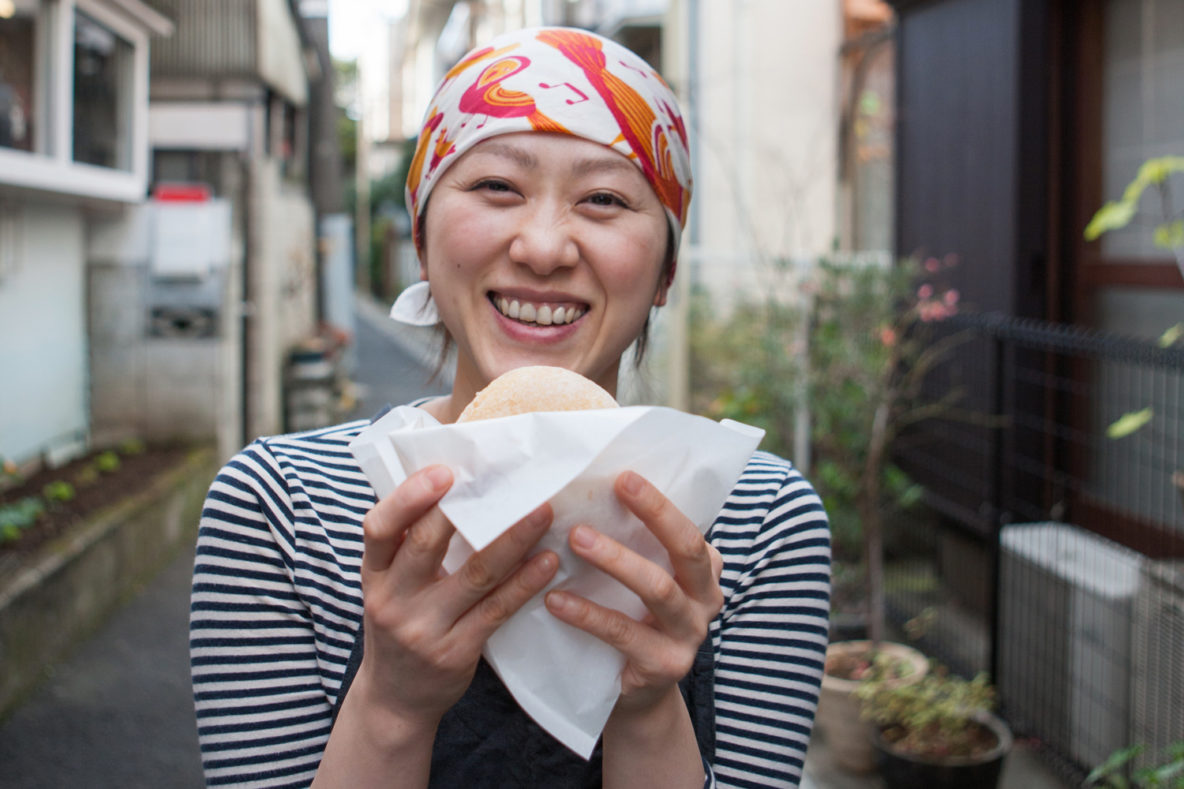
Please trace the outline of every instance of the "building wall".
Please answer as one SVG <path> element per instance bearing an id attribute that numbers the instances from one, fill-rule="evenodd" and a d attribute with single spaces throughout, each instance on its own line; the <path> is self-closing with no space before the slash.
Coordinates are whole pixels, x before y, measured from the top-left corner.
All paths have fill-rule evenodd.
<path id="1" fill-rule="evenodd" d="M 685 41 L 686 58 L 698 58 L 694 76 L 688 67 L 680 77 L 680 97 L 689 113 L 696 172 L 691 249 L 683 248 L 697 265 L 697 280 L 724 299 L 740 290 L 763 293 L 778 285 L 775 261 L 813 259 L 827 252 L 835 234 L 838 107 L 838 47 L 841 37 L 841 13 L 834 0 L 785 3 L 778 0 L 753 0 L 739 4 L 687 3 L 688 9 L 698 8 L 699 18 L 687 21 L 687 34 L 698 39 Z"/>
<path id="2" fill-rule="evenodd" d="M 239 401 L 241 383 L 239 304 L 241 300 L 241 255 L 234 256 L 230 206 L 225 203 L 169 206 L 172 211 L 211 211 L 215 217 L 192 215 L 192 225 L 199 226 L 214 255 L 210 270 L 200 277 L 162 277 L 152 258 L 158 251 L 153 238 L 161 232 L 156 225 L 159 206 L 151 202 L 121 214 L 92 222 L 89 233 L 87 278 L 90 367 L 90 403 L 93 440 L 103 446 L 132 436 L 148 440 L 192 439 L 203 442 L 216 441 L 219 457 L 224 459 L 241 447 Z M 203 320 L 208 308 L 211 319 Z"/>
<path id="3" fill-rule="evenodd" d="M 249 269 L 251 331 L 247 353 L 249 362 L 248 383 L 250 393 L 248 435 L 253 436 L 278 433 L 283 427 L 283 379 L 287 355 L 296 344 L 312 335 L 315 329 L 316 276 L 314 262 L 315 234 L 312 204 L 302 186 L 286 183 L 276 160 L 253 160 L 251 167 L 251 215 L 252 233 Z"/>
<path id="4" fill-rule="evenodd" d="M 50 459 L 81 447 L 88 434 L 87 397 L 87 343 L 85 325 L 84 268 L 84 219 L 79 208 L 30 202 L 0 204 L 0 231 L 5 260 L 0 272 L 0 381 L 0 455 L 20 463 L 48 455 Z"/>

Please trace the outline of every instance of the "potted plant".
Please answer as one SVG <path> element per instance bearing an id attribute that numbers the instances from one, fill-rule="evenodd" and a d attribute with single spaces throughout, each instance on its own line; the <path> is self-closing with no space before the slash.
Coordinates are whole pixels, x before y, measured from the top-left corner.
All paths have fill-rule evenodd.
<path id="1" fill-rule="evenodd" d="M 914 683 L 921 679 L 928 671 L 928 659 L 918 651 L 905 645 L 886 641 L 876 644 L 867 640 L 834 642 L 828 646 L 816 722 L 816 726 L 826 738 L 835 763 L 847 771 L 861 773 L 871 771 L 876 765 L 876 756 L 872 741 L 872 729 L 861 714 L 861 701 L 856 694 L 858 688 L 878 685 L 893 687 Z"/>
<path id="2" fill-rule="evenodd" d="M 873 682 L 863 683 L 856 693 L 863 703 L 863 714 L 874 726 L 873 741 L 877 752 L 881 776 L 887 789 L 996 789 L 1004 762 L 1013 745 L 1013 737 L 1007 724 L 992 712 L 995 693 L 984 672 L 969 681 L 942 669 L 929 672 L 917 682 L 894 686 Z"/>

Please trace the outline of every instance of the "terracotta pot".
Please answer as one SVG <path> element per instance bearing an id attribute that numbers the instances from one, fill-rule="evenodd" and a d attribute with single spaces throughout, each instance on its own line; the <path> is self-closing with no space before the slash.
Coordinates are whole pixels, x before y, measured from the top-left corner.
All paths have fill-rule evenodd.
<path id="1" fill-rule="evenodd" d="M 976 720 L 991 731 L 997 737 L 997 746 L 979 758 L 953 757 L 937 759 L 898 752 L 880 736 L 879 731 L 873 731 L 873 745 L 877 753 L 877 760 L 886 789 L 914 789 L 919 786 L 928 789 L 996 789 L 1006 757 L 1013 745 L 1013 736 L 1007 725 L 995 715 L 984 712 L 975 716 Z"/>
<path id="2" fill-rule="evenodd" d="M 824 674 L 816 719 L 816 727 L 825 739 L 837 765 L 850 772 L 869 772 L 876 767 L 876 753 L 872 743 L 873 726 L 860 718 L 861 701 L 853 694 L 860 684 L 859 680 L 849 680 Z M 910 647 L 890 642 L 882 642 L 878 649 L 912 666 L 914 671 L 904 677 L 884 681 L 891 686 L 911 684 L 925 675 L 928 669 L 928 661 L 922 653 Z M 871 641 L 832 642 L 827 649 L 828 658 L 838 654 L 850 654 L 866 651 L 871 645 Z"/>

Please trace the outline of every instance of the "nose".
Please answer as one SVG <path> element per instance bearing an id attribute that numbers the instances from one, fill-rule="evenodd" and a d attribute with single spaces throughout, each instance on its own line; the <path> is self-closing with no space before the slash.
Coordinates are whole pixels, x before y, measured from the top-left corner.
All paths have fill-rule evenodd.
<path id="1" fill-rule="evenodd" d="M 529 268 L 538 276 L 546 276 L 561 268 L 575 266 L 579 259 L 579 249 L 569 219 L 559 207 L 545 204 L 524 207 L 510 247 L 509 253 L 512 260 Z"/>

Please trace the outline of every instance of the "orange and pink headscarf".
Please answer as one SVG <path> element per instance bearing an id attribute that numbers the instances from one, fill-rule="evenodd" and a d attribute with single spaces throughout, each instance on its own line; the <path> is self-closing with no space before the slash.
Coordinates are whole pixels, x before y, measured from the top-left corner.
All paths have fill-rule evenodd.
<path id="1" fill-rule="evenodd" d="M 673 250 L 677 250 L 691 195 L 692 181 L 686 129 L 673 93 L 658 73 L 636 54 L 613 41 L 582 30 L 567 28 L 537 28 L 508 33 L 465 55 L 444 77 L 428 108 L 409 171 L 406 192 L 417 249 L 421 247 L 418 222 L 432 190 L 446 169 L 471 147 L 484 140 L 501 134 L 532 131 L 570 134 L 608 146 L 637 164 L 665 208 L 673 236 Z"/>

